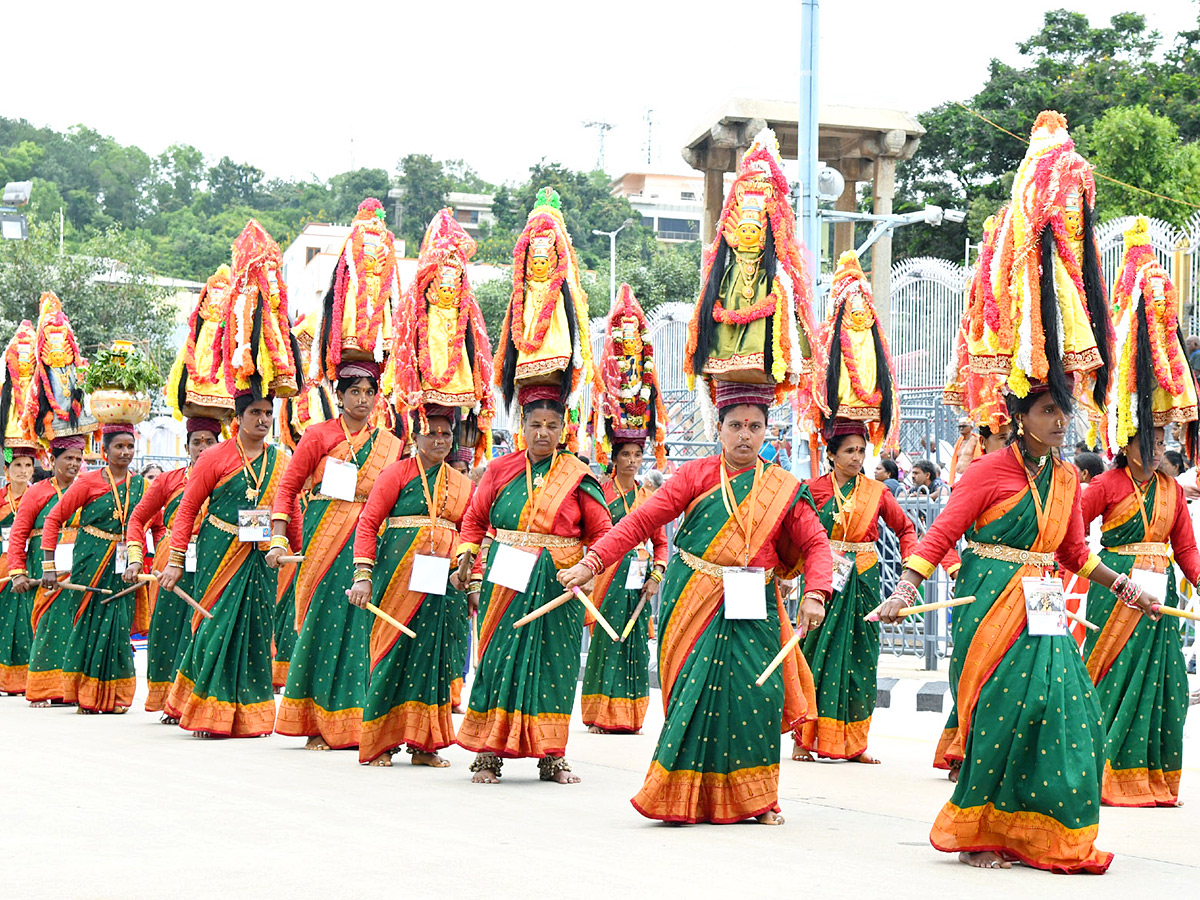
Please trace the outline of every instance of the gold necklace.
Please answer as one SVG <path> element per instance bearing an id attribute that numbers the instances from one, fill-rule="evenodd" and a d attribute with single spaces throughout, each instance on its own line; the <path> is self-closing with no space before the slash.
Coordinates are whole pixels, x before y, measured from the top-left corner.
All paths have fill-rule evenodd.
<path id="1" fill-rule="evenodd" d="M 740 256 L 735 257 L 743 275 L 744 283 L 742 289 L 742 297 L 747 300 L 752 300 L 755 294 L 754 283 L 762 258 L 762 254 L 760 254 L 749 261 L 743 260 Z"/>

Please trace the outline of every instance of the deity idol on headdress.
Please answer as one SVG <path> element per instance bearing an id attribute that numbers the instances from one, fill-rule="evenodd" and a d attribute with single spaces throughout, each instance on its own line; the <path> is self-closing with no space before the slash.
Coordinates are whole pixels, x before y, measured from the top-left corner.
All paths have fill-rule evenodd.
<path id="1" fill-rule="evenodd" d="M 308 380 L 295 396 L 283 399 L 281 407 L 281 438 L 286 447 L 294 451 L 305 431 L 310 426 L 335 417 L 333 396 L 327 383 L 323 378 L 318 380 Z M 302 371 L 309 371 L 317 317 L 313 312 L 298 318 L 290 331 L 296 340 L 299 352 L 297 361 Z"/>
<path id="2" fill-rule="evenodd" d="M 683 367 L 690 387 L 699 376 L 712 391 L 712 381 L 731 381 L 774 386 L 776 403 L 794 391 L 798 411 L 808 421 L 821 409 L 820 376 L 824 372 L 812 311 L 812 286 L 796 234 L 794 213 L 789 202 L 789 187 L 781 165 L 774 133 L 764 128 L 742 158 L 740 171 L 725 201 L 713 242 L 704 257 L 699 300 L 690 325 Z"/>
<path id="3" fill-rule="evenodd" d="M 187 339 L 177 355 L 168 378 L 166 395 L 168 404 L 180 418 L 195 417 L 228 420 L 233 414 L 234 404 L 228 362 L 225 356 L 226 329 L 230 328 L 232 301 L 230 290 L 231 272 L 229 266 L 223 264 L 207 279 L 188 322 Z"/>
<path id="4" fill-rule="evenodd" d="M 605 465 L 610 456 L 623 443 L 634 443 L 643 448 L 647 440 L 653 440 L 657 465 L 661 469 L 665 463 L 666 413 L 658 381 L 654 352 L 645 315 L 629 284 L 622 284 L 609 317 L 602 351 L 597 365 L 592 397 L 592 429 L 595 439 L 595 459 Z"/>
<path id="5" fill-rule="evenodd" d="M 39 445 L 35 438 L 22 424 L 21 419 L 35 368 L 35 347 L 36 335 L 32 324 L 27 320 L 21 322 L 4 351 L 4 363 L 0 373 L 0 427 L 3 427 L 2 442 L 5 449 L 23 448 L 36 449 Z"/>
<path id="6" fill-rule="evenodd" d="M 591 380 L 592 360 L 588 329 L 588 302 L 580 281 L 578 261 L 562 215 L 559 195 L 551 188 L 542 188 L 514 250 L 513 290 L 496 351 L 495 374 L 507 405 L 513 402 L 524 388 L 554 388 L 537 394 L 553 394 L 567 409 L 569 446 L 573 444 L 579 416 L 577 407 L 583 387 Z"/>
<path id="7" fill-rule="evenodd" d="M 1108 389 L 1106 415 L 1102 422 L 1104 442 L 1110 454 L 1122 450 L 1136 433 L 1144 461 L 1153 457 L 1153 428 L 1175 425 L 1179 430 L 1178 436 L 1189 458 L 1196 459 L 1200 429 L 1197 422 L 1197 386 L 1184 347 L 1184 338 L 1180 324 L 1180 299 L 1178 291 L 1150 245 L 1148 220 L 1140 216 L 1124 234 L 1124 260 L 1114 288 L 1114 327 L 1117 358 Z"/>
<path id="8" fill-rule="evenodd" d="M 1008 213 L 997 224 L 995 248 L 985 270 L 993 274 L 981 282 L 982 296 L 972 300 L 970 344 L 972 372 L 1003 376 L 1007 389 L 1024 398 L 1033 383 L 1044 384 L 1063 409 L 1071 406 L 1072 387 L 1094 416 L 1102 408 L 1107 391 L 1111 358 L 1111 326 L 1093 230 L 1095 187 L 1091 166 L 1075 150 L 1062 114 L 1044 110 L 1036 119 L 1027 153 L 1017 172 Z"/>
<path id="9" fill-rule="evenodd" d="M 248 391 L 256 397 L 276 396 L 287 397 L 297 392 L 301 377 L 297 369 L 294 344 L 290 332 L 286 286 L 282 277 L 282 256 L 279 246 L 255 219 L 251 219 L 233 245 L 230 293 L 232 310 L 225 332 L 224 348 L 228 369 L 227 384 L 234 395 Z"/>
<path id="10" fill-rule="evenodd" d="M 488 456 L 494 415 L 492 351 L 483 318 L 468 277 L 467 264 L 477 248 L 474 240 L 468 235 L 449 208 L 437 212 L 427 229 L 420 248 L 416 276 L 403 298 L 396 335 L 395 366 L 397 409 L 417 412 L 422 420 L 432 408 L 439 408 L 454 425 L 457 450 L 470 452 L 471 461 L 481 461 Z M 402 412 L 400 417 L 406 424 L 409 417 Z"/>
<path id="11" fill-rule="evenodd" d="M 53 292 L 44 292 L 40 300 L 40 309 L 36 332 L 33 379 L 28 392 L 22 419 L 23 427 L 37 436 L 44 445 L 54 438 L 86 434 L 98 429 L 99 422 L 84 409 L 84 393 L 81 369 L 86 368 L 87 362 L 80 352 L 73 330 L 58 297 Z"/>
<path id="12" fill-rule="evenodd" d="M 386 227 L 386 214 L 379 200 L 367 197 L 359 206 L 339 257 L 321 307 L 321 318 L 316 330 L 316 350 L 310 362 L 309 376 L 314 380 L 322 374 L 331 382 L 337 381 L 339 367 L 343 361 L 372 361 L 382 367 L 391 348 L 393 307 L 400 299 L 393 234 Z"/>
<path id="13" fill-rule="evenodd" d="M 975 426 L 985 426 L 993 433 L 1000 433 L 1010 420 L 1004 395 L 1005 377 L 995 373 L 972 371 L 971 357 L 985 351 L 982 342 L 973 340 L 971 334 L 972 308 L 978 308 L 981 322 L 985 289 L 992 291 L 996 274 L 998 258 L 995 253 L 997 237 L 1008 216 L 1008 206 L 995 213 L 984 221 L 981 255 L 974 273 L 967 287 L 965 308 L 956 339 L 953 355 L 947 370 L 947 381 L 943 394 L 943 401 L 946 405 L 959 408 L 969 417 Z"/>
<path id="14" fill-rule="evenodd" d="M 846 251 L 841 257 L 833 278 L 831 308 L 822 331 L 825 356 L 828 360 L 825 384 L 828 409 L 825 424 L 827 434 L 838 420 L 856 423 L 865 430 L 875 447 L 883 447 L 889 435 L 894 446 L 898 435 L 899 412 L 888 343 L 876 316 L 871 289 L 854 251 Z"/>

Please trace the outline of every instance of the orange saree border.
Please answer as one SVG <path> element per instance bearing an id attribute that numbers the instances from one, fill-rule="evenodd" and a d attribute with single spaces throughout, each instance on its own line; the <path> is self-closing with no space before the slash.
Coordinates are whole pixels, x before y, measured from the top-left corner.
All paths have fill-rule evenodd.
<path id="1" fill-rule="evenodd" d="M 705 773 L 693 770 L 669 771 L 655 760 L 651 764 L 643 785 L 630 803 L 645 817 L 664 821 L 684 823 L 710 822 L 716 824 L 728 824 L 756 817 L 770 811 L 778 811 L 777 797 L 779 764 L 735 770 L 729 773 Z M 696 798 L 704 799 L 703 807 L 697 807 Z"/>
<path id="2" fill-rule="evenodd" d="M 189 731 L 203 732 L 231 737 L 254 737 L 272 733 L 275 719 L 275 699 L 247 705 L 197 696 L 194 691 L 194 682 L 178 674 L 164 710 L 180 721 L 180 727 Z M 177 702 L 180 697 L 186 699 L 182 707 Z"/>
<path id="3" fill-rule="evenodd" d="M 571 714 L 548 713 L 531 716 L 518 712 L 513 713 L 496 708 L 481 713 L 469 708 L 459 728 L 456 741 L 459 745 L 472 752 L 491 752 L 502 758 L 540 758 L 547 755 L 564 756 Z"/>
<path id="4" fill-rule="evenodd" d="M 990 851 L 1013 855 L 1032 867 L 1066 874 L 1082 872 L 1102 874 L 1112 862 L 1113 854 L 1095 849 L 1094 842 L 1098 829 L 1096 825 L 1075 829 L 1068 828 L 1050 817 L 1030 811 L 1010 812 L 998 810 L 990 803 L 979 807 L 961 808 L 947 802 L 938 815 L 930 835 L 930 842 L 936 849 L 946 852 L 973 852 Z"/>
<path id="5" fill-rule="evenodd" d="M 387 752 L 406 745 L 420 752 L 434 753 L 455 743 L 455 731 L 449 704 L 430 705 L 416 701 L 408 701 L 392 708 L 378 718 L 363 722 L 359 751 L 360 762 L 370 762 Z"/>
<path id="6" fill-rule="evenodd" d="M 279 705 L 275 718 L 274 731 L 283 735 L 300 737 L 320 735 L 332 749 L 342 749 L 358 746 L 360 740 L 362 712 L 361 707 L 353 707 L 332 711 L 324 709 L 311 698 L 294 699 L 285 697 Z"/>
<path id="7" fill-rule="evenodd" d="M 1106 760 L 1101 793 L 1101 800 L 1104 805 L 1120 807 L 1173 807 L 1178 805 L 1178 797 L 1181 778 L 1181 770 L 1168 771 L 1144 768 L 1126 769 L 1115 769 Z"/>
<path id="8" fill-rule="evenodd" d="M 635 733 L 640 732 L 649 704 L 649 696 L 634 698 L 615 698 L 600 694 L 588 694 L 581 697 L 582 719 L 585 725 L 594 725 L 609 731 Z"/>

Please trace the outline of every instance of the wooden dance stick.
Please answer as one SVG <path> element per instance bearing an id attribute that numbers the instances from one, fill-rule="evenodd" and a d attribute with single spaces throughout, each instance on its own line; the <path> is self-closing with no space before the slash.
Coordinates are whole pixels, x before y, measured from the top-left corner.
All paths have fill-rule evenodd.
<path id="1" fill-rule="evenodd" d="M 621 644 L 625 641 L 633 629 L 643 608 L 650 597 L 643 595 L 622 632 L 620 639 Z"/>
<path id="2" fill-rule="evenodd" d="M 409 637 L 416 638 L 416 633 L 372 603 L 365 603 L 365 608 L 373 613 L 374 615 L 388 623 Z"/>
<path id="3" fill-rule="evenodd" d="M 756 680 L 756 686 L 762 686 L 770 676 L 783 662 L 794 649 L 804 636 L 804 632 L 797 630 L 793 635 L 783 646 L 779 652 L 772 660 L 768 666 Z"/>
<path id="4" fill-rule="evenodd" d="M 1085 626 L 1088 630 L 1095 631 L 1099 631 L 1099 627 L 1085 618 L 1075 613 L 1068 609 L 1064 610 L 1066 617 L 1072 621 Z"/>
<path id="5" fill-rule="evenodd" d="M 64 581 L 57 584 L 60 589 L 67 589 L 85 593 L 91 592 L 106 595 L 120 596 L 128 591 L 123 591 L 114 595 L 112 590 L 98 587 L 82 585 Z"/>
<path id="6" fill-rule="evenodd" d="M 946 608 L 955 607 L 972 603 L 977 597 L 970 595 L 937 602 L 922 604 L 908 607 L 899 611 L 900 616 L 906 616 Z M 878 621 L 878 607 L 863 618 L 868 621 Z"/>
<path id="7" fill-rule="evenodd" d="M 1196 621 L 1200 621 L 1200 615 L 1184 610 L 1160 604 L 1153 604 L 1152 609 L 1155 613 Z"/>
<path id="8" fill-rule="evenodd" d="M 572 596 L 572 592 L 568 591 L 545 604 L 533 610 L 513 623 L 513 629 L 520 628 L 566 603 Z"/>
<path id="9" fill-rule="evenodd" d="M 578 587 L 573 587 L 572 592 L 576 598 L 580 600 L 588 611 L 604 629 L 614 643 L 619 643 L 620 639 L 617 633 L 612 627 L 587 595 Z"/>
<path id="10" fill-rule="evenodd" d="M 213 614 L 203 607 L 192 597 L 177 585 L 172 588 L 174 593 L 186 602 L 204 617 L 209 619 L 213 618 Z"/>
<path id="11" fill-rule="evenodd" d="M 479 666 L 480 655 L 478 623 L 478 612 L 470 614 L 470 618 L 472 645 L 472 668 L 477 670 Z"/>
<path id="12" fill-rule="evenodd" d="M 290 564 L 297 564 L 301 563 L 306 559 L 305 555 L 283 555 L 278 558 L 277 562 L 279 565 Z"/>
<path id="13" fill-rule="evenodd" d="M 139 576 L 139 580 L 132 585 L 116 593 L 108 592 L 111 595 L 104 597 L 101 601 L 102 604 L 106 604 L 112 601 L 128 595 L 136 591 L 146 585 L 141 579 L 147 576 Z M 65 583 L 60 583 L 60 587 L 71 587 Z"/>

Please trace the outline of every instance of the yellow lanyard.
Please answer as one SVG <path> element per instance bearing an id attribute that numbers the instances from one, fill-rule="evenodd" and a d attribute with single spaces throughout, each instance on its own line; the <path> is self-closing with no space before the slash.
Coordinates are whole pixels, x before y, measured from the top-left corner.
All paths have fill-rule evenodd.
<path id="1" fill-rule="evenodd" d="M 747 515 L 743 518 L 739 505 L 734 497 L 730 480 L 727 471 L 723 452 L 720 459 L 720 468 L 722 499 L 727 512 L 734 520 L 737 527 L 743 532 L 745 540 L 745 565 L 750 566 L 750 544 L 754 526 L 753 515 L 756 504 L 760 478 L 763 470 L 762 458 L 756 458 L 754 473 L 749 496 L 749 503 Z"/>
<path id="2" fill-rule="evenodd" d="M 525 471 L 527 490 L 529 501 L 529 511 L 524 532 L 529 534 L 538 509 L 538 503 L 539 497 L 534 487 L 531 463 L 528 450 L 525 450 Z M 558 451 L 554 450 L 552 454 L 550 465 L 547 471 L 547 476 L 552 471 L 557 459 Z"/>
<path id="3" fill-rule="evenodd" d="M 627 501 L 627 493 L 624 491 L 614 477 L 613 484 L 617 491 L 624 509 L 625 515 L 627 515 L 632 511 Z M 635 497 L 635 505 L 636 503 L 636 498 L 637 486 L 635 482 L 633 490 Z"/>
<path id="4" fill-rule="evenodd" d="M 6 492 L 6 499 L 14 518 L 19 508 L 19 502 L 14 505 L 12 492 L 11 489 Z M 17 497 L 18 502 L 24 494 L 23 493 Z"/>
<path id="5" fill-rule="evenodd" d="M 339 416 L 338 421 L 341 426 L 347 445 L 347 458 L 341 461 L 348 462 L 352 462 L 357 465 L 357 459 L 356 454 L 357 452 L 353 446 L 352 436 L 346 424 L 343 416 Z M 364 424 L 363 429 L 360 429 L 359 433 L 369 426 Z"/>
<path id="6" fill-rule="evenodd" d="M 261 453 L 262 461 L 259 471 L 256 477 L 246 455 L 239 435 L 235 442 L 239 453 L 240 461 L 248 483 L 252 483 L 253 487 L 247 487 L 246 498 L 252 502 L 258 502 L 264 477 L 267 460 L 267 449 L 265 445 Z"/>
<path id="7" fill-rule="evenodd" d="M 1145 510 L 1145 498 L 1138 484 L 1127 467 L 1125 471 L 1130 480 L 1133 491 L 1144 526 L 1144 540 L 1148 541 L 1151 540 L 1151 534 L 1150 523 Z"/>
<path id="8" fill-rule="evenodd" d="M 426 478 L 426 473 L 418 453 L 413 456 L 418 468 L 420 481 L 430 520 L 430 527 L 428 535 L 429 546 L 432 553 L 432 532 L 443 509 L 447 499 L 446 475 L 444 463 L 439 469 L 436 477 L 432 497 L 429 490 Z"/>
<path id="9" fill-rule="evenodd" d="M 853 510 L 857 491 L 859 484 L 859 475 L 852 479 L 852 487 L 848 497 L 843 499 L 834 474 L 830 474 L 835 506 L 835 526 L 841 527 L 841 538 L 845 540 L 847 531 L 847 523 L 845 519 Z"/>
<path id="10" fill-rule="evenodd" d="M 1046 523 L 1046 514 L 1038 492 L 1034 477 L 1030 475 L 1021 451 L 1014 444 L 1014 451 L 1018 456 L 1019 461 L 1028 483 L 1035 509 L 1035 514 L 1039 535 L 1044 534 Z M 1052 505 L 1055 487 L 1055 481 L 1052 471 L 1046 506 Z M 1055 462 L 1053 455 L 1051 455 L 1047 464 L 1053 469 Z"/>
<path id="11" fill-rule="evenodd" d="M 125 498 L 123 505 L 119 495 L 116 483 L 110 468 L 106 467 L 105 472 L 109 482 L 114 500 L 114 507 L 113 517 L 117 519 L 121 525 L 123 534 L 127 519 L 130 493 L 130 482 L 128 473 L 123 481 L 126 487 Z"/>

